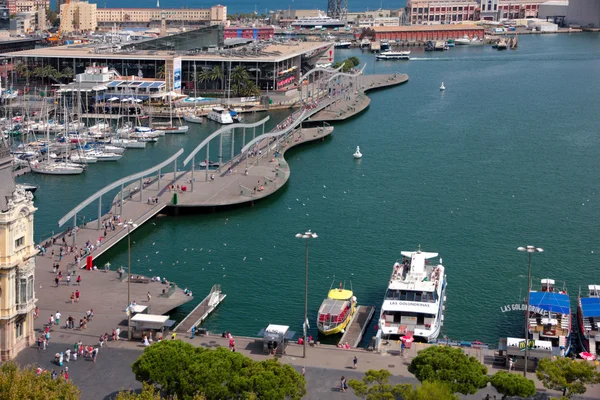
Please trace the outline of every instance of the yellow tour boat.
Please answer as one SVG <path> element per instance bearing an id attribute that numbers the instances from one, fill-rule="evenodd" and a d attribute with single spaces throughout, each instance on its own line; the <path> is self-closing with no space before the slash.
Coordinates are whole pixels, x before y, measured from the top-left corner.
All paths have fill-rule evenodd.
<path id="1" fill-rule="evenodd" d="M 353 296 L 353 290 L 344 289 L 340 282 L 340 288 L 330 289 L 328 296 L 322 303 L 319 310 L 317 322 L 317 326 L 320 333 L 324 335 L 331 335 L 343 332 L 349 323 L 355 311 L 356 305 L 356 297 Z"/>

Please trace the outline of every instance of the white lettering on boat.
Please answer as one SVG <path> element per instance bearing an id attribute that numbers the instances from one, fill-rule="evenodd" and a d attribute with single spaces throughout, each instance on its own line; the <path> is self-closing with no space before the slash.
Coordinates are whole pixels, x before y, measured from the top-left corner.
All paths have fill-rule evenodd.
<path id="1" fill-rule="evenodd" d="M 525 311 L 527 306 L 526 304 L 507 304 L 509 305 L 502 306 L 501 309 L 502 312 L 519 311 Z M 545 310 L 544 310 L 537 306 L 531 305 L 529 305 L 529 311 L 538 314 L 542 315 L 546 315 L 549 313 Z"/>
<path id="2" fill-rule="evenodd" d="M 393 306 L 411 306 L 426 307 L 430 307 L 431 303 L 417 302 L 410 302 L 394 301 L 390 301 L 389 300 L 388 305 Z"/>

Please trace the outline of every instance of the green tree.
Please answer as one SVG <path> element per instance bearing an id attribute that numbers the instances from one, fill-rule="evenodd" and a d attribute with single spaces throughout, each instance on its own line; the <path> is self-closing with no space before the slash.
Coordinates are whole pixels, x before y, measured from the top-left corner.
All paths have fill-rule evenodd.
<path id="1" fill-rule="evenodd" d="M 357 56 L 353 56 L 346 59 L 353 63 L 353 67 L 360 65 L 360 61 Z"/>
<path id="2" fill-rule="evenodd" d="M 487 368 L 479 362 L 476 358 L 465 355 L 461 349 L 444 346 L 431 346 L 419 352 L 417 356 L 412 361 L 408 368 L 409 372 L 413 373 L 419 381 L 441 381 L 447 384 L 453 393 L 474 394 L 480 389 L 485 387 L 488 381 L 487 372 Z"/>
<path id="3" fill-rule="evenodd" d="M 56 12 L 53 10 L 49 8 L 47 8 L 46 11 L 46 16 L 48 21 L 51 25 L 56 27 L 59 26 L 60 22 L 59 18 Z"/>
<path id="4" fill-rule="evenodd" d="M 208 398 L 248 398 L 252 396 L 267 399 L 301 399 L 306 392 L 304 378 L 288 365 L 282 365 L 276 360 L 270 359 L 266 361 L 256 362 L 238 353 L 222 348 L 211 350 L 196 347 L 178 340 L 156 343 L 145 349 L 144 353 L 133 363 L 132 368 L 137 380 L 157 386 L 168 395 L 183 399 L 203 394 Z"/>
<path id="5" fill-rule="evenodd" d="M 0 400 L 27 399 L 52 399 L 75 400 L 80 398 L 80 391 L 70 380 L 58 379 L 52 379 L 50 373 L 47 371 L 38 376 L 33 368 L 28 368 L 20 370 L 18 366 L 11 362 L 3 364 L 0 368 Z"/>
<path id="6" fill-rule="evenodd" d="M 493 375 L 490 381 L 493 387 L 501 394 L 503 394 L 504 398 L 508 396 L 517 396 L 524 397 L 533 396 L 536 392 L 535 383 L 531 380 L 517 374 L 513 374 L 506 371 L 499 371 Z"/>
<path id="7" fill-rule="evenodd" d="M 218 65 L 213 67 L 210 71 L 210 80 L 213 81 L 218 81 L 219 83 L 219 88 L 223 89 L 222 88 L 222 84 L 224 77 L 224 73 L 223 69 L 219 66 Z"/>
<path id="8" fill-rule="evenodd" d="M 74 74 L 72 68 L 68 67 L 64 67 L 61 72 L 56 71 L 57 80 L 59 78 L 68 78 L 72 79 L 74 78 Z"/>
<path id="9" fill-rule="evenodd" d="M 31 72 L 28 67 L 24 63 L 20 62 L 20 63 L 15 64 L 14 68 L 13 68 L 17 75 L 23 78 L 27 78 L 30 76 Z"/>
<path id="10" fill-rule="evenodd" d="M 160 393 L 160 391 L 153 386 L 147 383 L 143 383 L 143 388 L 140 393 L 136 393 L 132 391 L 123 391 L 119 392 L 115 398 L 115 400 L 162 400 L 163 398 Z M 196 394 L 191 400 L 206 400 L 205 396 L 200 394 Z"/>
<path id="11" fill-rule="evenodd" d="M 562 391 L 564 397 L 569 398 L 576 394 L 582 394 L 586 392 L 586 385 L 600 383 L 600 374 L 594 365 L 585 361 L 577 360 L 573 360 L 569 358 L 563 358 L 553 359 L 543 358 L 538 364 L 538 368 L 536 372 L 536 376 L 546 388 L 554 390 Z"/>
<path id="12" fill-rule="evenodd" d="M 368 400 L 381 400 L 388 399 L 392 400 L 401 397 L 403 393 L 405 393 L 412 389 L 412 385 L 402 385 L 400 384 L 393 386 L 389 383 L 389 378 L 391 374 L 388 370 L 383 369 L 379 370 L 367 370 L 361 381 L 352 379 L 348 382 L 348 386 L 352 388 L 357 396 L 361 397 Z"/>
<path id="13" fill-rule="evenodd" d="M 247 85 L 250 81 L 250 77 L 245 67 L 239 65 L 231 70 L 230 74 L 231 84 L 233 84 L 236 96 L 239 96 L 243 87 Z"/>
<path id="14" fill-rule="evenodd" d="M 361 381 L 352 379 L 348 383 L 350 387 L 354 390 L 356 395 L 369 400 L 392 400 L 396 399 L 409 400 L 458 400 L 458 397 L 454 395 L 447 385 L 441 382 L 429 382 L 425 381 L 422 385 L 415 388 L 410 384 L 398 384 L 393 386 L 389 383 L 390 371 L 383 370 L 368 370 Z"/>

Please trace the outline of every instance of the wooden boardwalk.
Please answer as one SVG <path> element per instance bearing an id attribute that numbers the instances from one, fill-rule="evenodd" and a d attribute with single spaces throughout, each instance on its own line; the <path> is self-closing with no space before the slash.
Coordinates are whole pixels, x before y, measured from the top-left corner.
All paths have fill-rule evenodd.
<path id="1" fill-rule="evenodd" d="M 341 339 L 339 343 L 344 343 L 348 342 L 352 348 L 358 347 L 375 312 L 375 306 L 365 306 L 363 305 L 358 307 L 351 321 Z"/>
<path id="2" fill-rule="evenodd" d="M 225 299 L 226 295 L 221 292 L 221 285 L 214 285 L 207 297 L 194 308 L 173 330 L 177 332 L 190 332 L 193 327 L 201 324 L 220 303 Z"/>

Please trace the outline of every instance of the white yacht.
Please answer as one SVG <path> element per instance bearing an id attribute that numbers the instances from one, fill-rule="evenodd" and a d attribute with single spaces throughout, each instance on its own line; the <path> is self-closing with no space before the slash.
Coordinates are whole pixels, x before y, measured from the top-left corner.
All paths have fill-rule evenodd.
<path id="1" fill-rule="evenodd" d="M 69 158 L 73 163 L 82 164 L 86 164 L 97 163 L 98 159 L 95 157 L 91 155 L 87 154 L 72 154 Z"/>
<path id="2" fill-rule="evenodd" d="M 102 151 L 112 153 L 119 154 L 123 154 L 126 148 L 117 146 L 110 145 L 106 145 L 106 144 L 101 146 Z"/>
<path id="3" fill-rule="evenodd" d="M 128 148 L 143 149 L 146 147 L 146 142 L 139 141 L 134 139 L 113 139 L 112 138 L 111 143 L 115 147 L 120 147 L 130 149 Z"/>
<path id="4" fill-rule="evenodd" d="M 220 107 L 215 107 L 208 113 L 207 118 L 210 120 L 217 122 L 221 124 L 229 124 L 233 123 L 233 120 L 230 112 L 224 108 Z"/>
<path id="5" fill-rule="evenodd" d="M 403 260 L 395 263 L 382 306 L 379 322 L 379 328 L 383 336 L 395 338 L 412 334 L 417 341 L 428 342 L 434 341 L 438 336 L 443 322 L 443 314 L 445 298 L 446 282 L 445 269 L 441 262 L 437 265 L 430 264 L 428 260 L 438 256 L 439 253 L 423 252 L 419 250 L 412 252 L 402 250 Z"/>
<path id="6" fill-rule="evenodd" d="M 74 175 L 81 174 L 85 169 L 80 165 L 75 166 L 71 164 L 64 163 L 60 163 L 44 161 L 42 162 L 35 161 L 30 164 L 31 170 L 36 173 L 50 175 Z"/>
<path id="7" fill-rule="evenodd" d="M 327 28 L 344 27 L 347 23 L 338 19 L 334 19 L 322 14 L 319 11 L 319 15 L 315 17 L 310 17 L 300 18 L 291 23 L 292 28 Z"/>
<path id="8" fill-rule="evenodd" d="M 175 126 L 166 124 L 158 124 L 153 126 L 156 132 L 164 134 L 166 133 L 171 134 L 177 134 L 186 133 L 189 129 L 190 128 L 186 125 Z"/>
<path id="9" fill-rule="evenodd" d="M 124 155 L 120 154 L 104 152 L 96 150 L 93 150 L 85 153 L 88 155 L 96 158 L 98 162 L 107 161 L 116 161 L 120 160 L 123 156 Z"/>
<path id="10" fill-rule="evenodd" d="M 183 120 L 187 122 L 201 124 L 202 122 L 202 116 L 198 116 L 193 113 L 188 114 L 184 115 Z"/>
<path id="11" fill-rule="evenodd" d="M 386 51 L 377 55 L 376 58 L 378 60 L 394 60 L 398 59 L 403 60 L 409 60 L 411 52 L 409 51 Z"/>

